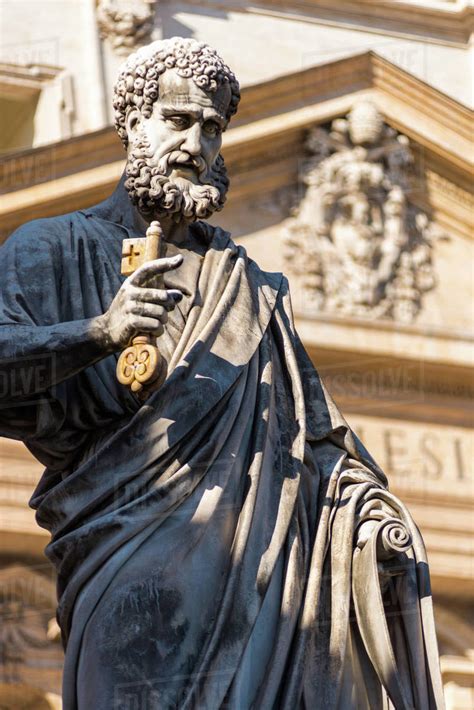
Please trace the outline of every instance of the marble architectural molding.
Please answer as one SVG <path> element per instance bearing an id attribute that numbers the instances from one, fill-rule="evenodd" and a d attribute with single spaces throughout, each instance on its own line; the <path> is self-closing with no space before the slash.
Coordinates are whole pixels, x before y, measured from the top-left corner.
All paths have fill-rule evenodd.
<path id="1" fill-rule="evenodd" d="M 468 0 L 408 1 L 389 0 L 378 4 L 375 13 L 373 0 L 340 0 L 336 3 L 326 0 L 262 0 L 250 4 L 245 0 L 232 0 L 228 2 L 220 0 L 188 0 L 187 5 L 202 6 L 228 11 L 252 13 L 342 27 L 349 27 L 353 30 L 370 31 L 382 34 L 396 35 L 436 41 L 452 45 L 467 46 L 472 35 L 474 23 L 474 9 Z M 407 13 L 411 19 L 407 24 Z"/>
<path id="2" fill-rule="evenodd" d="M 60 632 L 55 618 L 56 606 L 56 586 L 51 574 L 50 568 L 43 563 L 43 571 L 22 562 L 5 566 L 0 569 L 0 604 L 2 619 L 2 627 L 0 631 L 0 707 L 7 707 L 26 707 L 34 707 L 43 710 L 60 707 L 60 691 L 63 656 L 60 640 Z M 49 577 L 44 573 L 44 568 L 48 571 Z"/>

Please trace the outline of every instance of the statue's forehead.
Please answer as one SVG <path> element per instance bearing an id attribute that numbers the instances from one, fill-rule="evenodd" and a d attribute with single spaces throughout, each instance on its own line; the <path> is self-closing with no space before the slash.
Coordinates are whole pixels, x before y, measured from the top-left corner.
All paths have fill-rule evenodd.
<path id="1" fill-rule="evenodd" d="M 231 97 L 231 90 L 227 83 L 220 85 L 215 92 L 207 92 L 196 85 L 192 78 L 187 78 L 180 76 L 175 70 L 167 70 L 160 76 L 159 83 L 159 97 L 161 102 L 175 105 L 195 103 L 203 107 L 211 107 L 224 117 L 226 116 Z"/>

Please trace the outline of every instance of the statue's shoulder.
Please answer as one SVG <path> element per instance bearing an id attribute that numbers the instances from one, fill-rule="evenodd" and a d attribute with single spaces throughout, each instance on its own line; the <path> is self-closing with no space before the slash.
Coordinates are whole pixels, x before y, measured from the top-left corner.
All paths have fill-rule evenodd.
<path id="1" fill-rule="evenodd" d="M 2 248 L 5 249 L 20 248 L 24 248 L 28 249 L 33 248 L 37 251 L 41 248 L 54 247 L 62 242 L 67 243 L 74 228 L 74 224 L 79 218 L 79 212 L 73 212 L 67 214 L 51 217 L 35 219 L 25 223 L 16 229 L 7 239 Z"/>
<path id="2" fill-rule="evenodd" d="M 229 249 L 234 252 L 236 258 L 239 256 L 245 261 L 249 277 L 260 285 L 269 288 L 277 293 L 281 290 L 282 285 L 287 289 L 287 278 L 280 272 L 272 272 L 263 270 L 255 260 L 249 257 L 244 246 L 235 242 L 232 237 L 231 233 L 217 226 L 211 225 L 205 222 L 197 222 L 195 228 L 199 230 L 200 235 L 209 245 L 218 250 Z"/>
<path id="3" fill-rule="evenodd" d="M 261 283 L 274 291 L 278 293 L 287 288 L 287 280 L 283 273 L 279 272 L 272 272 L 263 270 L 253 259 L 249 259 L 249 267 L 256 275 Z"/>
<path id="4" fill-rule="evenodd" d="M 258 282 L 262 289 L 273 292 L 275 300 L 277 306 L 281 305 L 283 297 L 287 294 L 289 289 L 288 285 L 288 281 L 285 275 L 281 272 L 277 272 L 267 271 L 261 268 L 255 260 L 248 258 L 248 270 Z"/>
<path id="5" fill-rule="evenodd" d="M 74 231 L 74 218 L 70 215 L 63 216 L 35 219 L 20 226 L 5 242 L 0 249 L 0 256 L 4 270 L 8 277 L 1 286 L 2 298 L 14 298 L 15 293 L 21 293 L 29 304 L 28 308 L 37 309 L 38 314 L 44 306 L 43 322 L 50 322 L 50 313 L 46 311 L 50 305 L 54 314 L 54 293 L 59 294 L 60 290 L 59 285 L 70 264 L 74 248 L 71 235 Z"/>

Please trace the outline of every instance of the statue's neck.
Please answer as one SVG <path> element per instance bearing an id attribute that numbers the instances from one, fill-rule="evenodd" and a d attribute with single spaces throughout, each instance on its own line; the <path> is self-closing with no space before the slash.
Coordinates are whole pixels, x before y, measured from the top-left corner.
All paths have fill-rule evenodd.
<path id="1" fill-rule="evenodd" d="M 183 246 L 189 242 L 190 236 L 189 222 L 183 220 L 177 223 L 168 216 L 158 218 L 163 230 L 165 241 L 178 247 Z"/>
<path id="2" fill-rule="evenodd" d="M 158 219 L 162 228 L 165 242 L 174 245 L 179 248 L 189 243 L 191 236 L 190 227 L 191 221 L 183 219 L 178 222 L 170 215 L 160 215 L 160 217 L 150 216 L 144 217 L 137 208 L 130 203 L 131 208 L 134 214 L 133 219 L 135 226 L 140 232 L 145 233 L 151 221 Z"/>
<path id="3" fill-rule="evenodd" d="M 144 235 L 153 217 L 145 218 L 131 202 L 124 185 L 126 177 L 124 173 L 112 196 L 99 206 L 106 219 L 119 222 L 130 229 L 136 234 Z M 165 243 L 175 247 L 175 251 L 183 248 L 190 250 L 202 251 L 202 246 L 199 242 L 196 230 L 190 228 L 192 223 L 183 219 L 178 223 L 170 216 L 165 215 L 159 218 L 164 234 Z"/>

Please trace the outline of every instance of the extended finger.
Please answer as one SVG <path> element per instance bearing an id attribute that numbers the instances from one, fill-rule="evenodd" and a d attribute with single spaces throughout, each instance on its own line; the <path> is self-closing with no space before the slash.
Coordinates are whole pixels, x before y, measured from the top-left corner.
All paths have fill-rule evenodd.
<path id="1" fill-rule="evenodd" d="M 175 306 L 183 297 L 182 292 L 177 289 L 155 289 L 140 287 L 136 287 L 137 289 L 134 295 L 137 301 L 155 303 L 164 306 L 168 310 L 172 310 Z"/>
<path id="2" fill-rule="evenodd" d="M 163 324 L 168 321 L 168 313 L 166 309 L 163 305 L 154 304 L 154 303 L 137 302 L 132 309 L 132 313 L 139 316 L 143 317 L 147 317 L 157 319 Z"/>
<path id="3" fill-rule="evenodd" d="M 162 258 L 147 262 L 138 268 L 129 278 L 130 283 L 136 286 L 140 286 L 153 277 L 177 268 L 182 263 L 183 259 L 182 255 L 177 255 L 167 258 Z"/>

